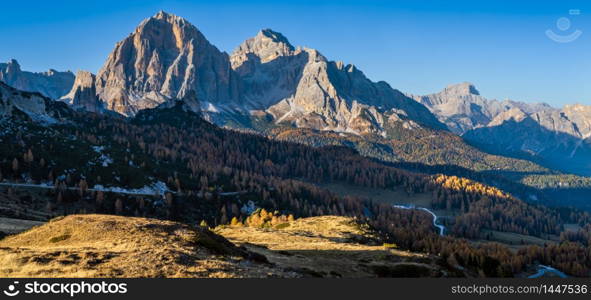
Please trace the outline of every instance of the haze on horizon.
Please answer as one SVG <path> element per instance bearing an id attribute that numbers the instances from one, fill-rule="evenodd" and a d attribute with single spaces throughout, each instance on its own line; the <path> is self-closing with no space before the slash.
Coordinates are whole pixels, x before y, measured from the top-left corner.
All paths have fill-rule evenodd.
<path id="1" fill-rule="evenodd" d="M 354 64 L 374 81 L 383 80 L 401 91 L 416 94 L 434 93 L 451 84 L 467 81 L 474 83 L 484 97 L 548 103 L 554 106 L 575 103 L 591 105 L 591 63 L 587 49 L 591 46 L 591 22 L 587 15 L 591 13 L 591 5 L 582 1 L 566 1 L 555 3 L 497 1 L 493 3 L 473 3 L 469 1 L 424 1 L 420 3 L 373 1 L 358 3 L 351 1 L 301 1 L 297 3 L 272 4 L 266 1 L 251 1 L 247 4 L 239 1 L 208 2 L 202 1 L 106 1 L 92 3 L 79 3 L 75 1 L 65 1 L 42 3 L 27 1 L 4 3 L 5 11 L 10 11 L 0 21 L 0 34 L 3 38 L 3 45 L 0 49 L 0 63 L 15 57 L 25 71 L 44 71 L 50 68 L 61 70 L 88 70 L 96 73 L 115 44 L 132 32 L 141 21 L 162 10 L 181 16 L 199 28 L 209 41 L 220 49 L 229 53 L 243 41 L 253 36 L 262 28 L 270 28 L 284 34 L 295 47 L 299 45 L 317 49 L 328 58 Z M 571 43 L 556 43 L 544 34 L 547 29 L 566 35 L 581 29 L 582 35 Z M 561 16 L 571 20 L 570 28 L 561 32 L 555 23 Z M 572 9 L 579 9 L 580 15 L 568 15 Z"/>

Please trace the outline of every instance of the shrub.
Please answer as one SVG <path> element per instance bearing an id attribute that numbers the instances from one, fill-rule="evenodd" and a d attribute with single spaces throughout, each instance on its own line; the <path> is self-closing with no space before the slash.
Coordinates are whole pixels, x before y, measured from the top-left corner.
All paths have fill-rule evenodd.
<path id="1" fill-rule="evenodd" d="M 291 225 L 288 223 L 279 223 L 281 224 L 277 224 L 275 227 L 275 229 L 283 229 L 288 227 Z"/>
<path id="2" fill-rule="evenodd" d="M 53 237 L 48 241 L 52 243 L 57 243 L 68 239 L 72 236 L 67 234 L 66 234 L 58 236 L 54 237 Z"/>

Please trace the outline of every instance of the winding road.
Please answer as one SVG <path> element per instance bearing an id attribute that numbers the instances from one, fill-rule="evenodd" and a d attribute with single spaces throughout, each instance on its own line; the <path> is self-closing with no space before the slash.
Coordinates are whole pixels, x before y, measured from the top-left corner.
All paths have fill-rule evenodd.
<path id="1" fill-rule="evenodd" d="M 393 205 L 393 207 L 401 209 L 406 209 L 411 210 L 409 209 L 421 210 L 426 212 L 432 215 L 433 219 L 433 225 L 439 229 L 439 235 L 443 237 L 445 230 L 445 226 L 442 225 L 437 223 L 438 218 L 436 214 L 430 210 L 426 208 L 422 207 L 417 207 L 410 205 Z"/>
<path id="2" fill-rule="evenodd" d="M 405 209 L 409 210 L 412 209 L 425 211 L 433 216 L 433 225 L 439 229 L 440 236 L 443 236 L 445 231 L 445 226 L 437 223 L 438 218 L 436 214 L 432 211 L 426 208 L 422 207 L 416 207 L 412 205 L 393 205 L 393 207 L 401 209 Z M 528 278 L 538 278 L 542 277 L 547 273 L 552 273 L 561 278 L 568 278 L 568 276 L 564 273 L 559 270 L 554 268 L 550 266 L 543 265 L 539 265 L 538 272 L 532 275 L 528 276 Z"/>

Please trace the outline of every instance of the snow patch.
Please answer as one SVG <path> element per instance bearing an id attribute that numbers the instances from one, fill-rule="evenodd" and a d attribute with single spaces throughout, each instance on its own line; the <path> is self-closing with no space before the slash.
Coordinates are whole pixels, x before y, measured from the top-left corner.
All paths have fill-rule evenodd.
<path id="1" fill-rule="evenodd" d="M 105 148 L 104 146 L 94 146 L 92 147 L 95 152 L 100 154 Z"/>
<path id="2" fill-rule="evenodd" d="M 110 192 L 130 194 L 147 195 L 153 195 L 157 194 L 160 195 L 164 195 L 165 193 L 170 191 L 164 182 L 158 181 L 148 186 L 143 187 L 138 189 L 128 189 L 120 187 L 105 187 L 99 184 L 96 185 L 92 188 L 97 191 Z"/>
<path id="3" fill-rule="evenodd" d="M 103 154 L 99 157 L 99 161 L 103 167 L 108 167 L 114 161 L 110 157 L 104 154 Z"/>
<path id="4" fill-rule="evenodd" d="M 105 146 L 94 146 L 91 148 L 97 153 L 102 155 L 98 158 L 98 163 L 102 165 L 103 167 L 107 167 L 111 164 L 113 163 L 113 159 L 109 156 L 105 154 L 102 153 L 102 152 L 105 148 Z"/>
<path id="5" fill-rule="evenodd" d="M 219 113 L 220 111 L 215 105 L 209 102 L 204 102 L 202 105 L 202 110 L 205 111 L 210 112 Z"/>

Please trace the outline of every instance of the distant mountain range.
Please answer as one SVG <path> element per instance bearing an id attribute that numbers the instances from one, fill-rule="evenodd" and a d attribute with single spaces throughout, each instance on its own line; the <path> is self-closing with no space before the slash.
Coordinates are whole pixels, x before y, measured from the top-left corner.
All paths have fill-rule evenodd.
<path id="1" fill-rule="evenodd" d="M 141 110 L 160 106 L 169 107 L 177 100 L 183 101 L 187 107 L 220 126 L 259 130 L 253 123 L 262 121 L 269 126 L 285 126 L 340 133 L 392 139 L 391 128 L 401 126 L 406 129 L 421 128 L 440 130 L 449 130 L 482 149 L 498 154 L 531 159 L 551 167 L 580 174 L 591 175 L 591 106 L 571 105 L 558 110 L 546 104 L 532 104 L 508 100 L 498 101 L 484 98 L 471 83 L 463 83 L 450 86 L 436 94 L 421 96 L 402 93 L 383 81 L 373 83 L 355 66 L 329 60 L 315 49 L 295 47 L 280 33 L 267 28 L 241 44 L 230 54 L 222 52 L 209 42 L 198 29 L 183 18 L 162 11 L 141 23 L 131 34 L 117 44 L 97 75 L 82 70 L 75 76 L 70 72 L 51 71 L 44 73 L 23 72 L 15 61 L 0 65 L 0 80 L 21 90 L 35 91 L 54 99 L 59 99 L 78 108 L 95 112 L 113 111 L 126 116 L 133 116 Z"/>
<path id="2" fill-rule="evenodd" d="M 7 84 L 20 90 L 34 92 L 38 92 L 53 99 L 59 98 L 67 93 L 71 88 L 74 82 L 75 75 L 69 71 L 61 72 L 51 69 L 46 72 L 37 73 L 22 71 L 20 65 L 16 60 L 12 59 L 7 63 L 0 63 L 0 81 L 4 82 Z"/>
<path id="3" fill-rule="evenodd" d="M 439 93 L 423 96 L 410 96 L 415 100 L 423 104 L 455 133 L 463 136 L 466 140 L 496 153 L 519 156 L 523 153 L 540 158 L 551 167 L 581 174 L 591 175 L 591 111 L 591 107 L 579 104 L 567 105 L 560 109 L 555 108 L 543 103 L 527 103 L 508 100 L 500 101 L 487 99 L 480 95 L 475 86 L 469 83 L 449 86 Z"/>

